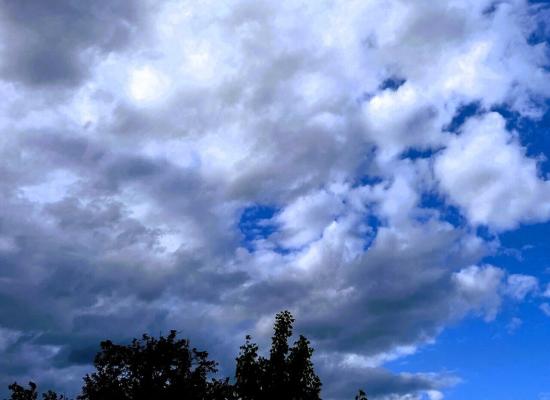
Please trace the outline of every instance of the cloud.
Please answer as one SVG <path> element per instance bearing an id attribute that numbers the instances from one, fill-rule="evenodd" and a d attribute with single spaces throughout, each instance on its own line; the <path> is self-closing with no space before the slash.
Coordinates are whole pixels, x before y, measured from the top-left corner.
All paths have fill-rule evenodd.
<path id="1" fill-rule="evenodd" d="M 550 193 L 550 183 L 539 175 L 536 160 L 525 157 L 525 151 L 514 136 L 505 129 L 505 120 L 497 113 L 490 113 L 481 117 L 468 121 L 460 135 L 451 138 L 446 148 L 437 158 L 435 164 L 435 172 L 440 181 L 442 189 L 448 194 L 451 200 L 463 208 L 470 221 L 474 224 L 482 224 L 501 230 L 514 228 L 523 222 L 545 221 L 550 214 L 550 204 L 548 200 Z"/>
<path id="2" fill-rule="evenodd" d="M 499 290 L 503 276 L 503 271 L 491 265 L 482 267 L 471 266 L 454 274 L 453 278 L 456 285 L 464 300 L 467 302 L 475 304 L 484 311 L 485 317 L 488 320 L 494 319 L 499 309 L 501 301 Z"/>
<path id="3" fill-rule="evenodd" d="M 299 248 L 319 238 L 325 229 L 343 210 L 344 206 L 335 194 L 330 194 L 325 191 L 314 193 L 300 197 L 286 207 L 281 214 L 278 215 L 276 219 L 280 227 L 279 235 L 283 246 L 289 248 Z"/>
<path id="4" fill-rule="evenodd" d="M 221 361 L 222 373 L 232 374 L 231 365 L 246 332 L 264 345 L 269 341 L 273 313 L 288 308 L 297 316 L 297 330 L 312 339 L 327 398 L 348 398 L 361 386 L 378 399 L 438 398 L 459 379 L 440 372 L 396 373 L 385 369 L 386 362 L 404 357 L 437 340 L 440 331 L 471 314 L 492 321 L 506 301 L 522 301 L 537 291 L 537 279 L 483 261 L 499 249 L 498 234 L 522 224 L 549 220 L 548 183 L 518 135 L 506 128 L 504 117 L 490 109 L 503 106 L 524 118 L 540 117 L 541 101 L 549 89 L 544 44 L 528 44 L 529 31 L 540 15 L 522 0 L 493 5 L 491 1 L 453 2 L 293 2 L 177 2 L 55 2 L 7 1 L 1 7 L 0 120 L 0 286 L 1 370 L 4 382 L 32 378 L 74 391 L 98 341 L 106 337 L 119 340 L 175 328 Z M 477 116 L 461 115 L 467 104 L 478 104 Z M 487 226 L 495 237 L 478 234 L 480 225 Z"/>
<path id="5" fill-rule="evenodd" d="M 539 307 L 542 312 L 547 316 L 550 316 L 550 304 L 546 303 L 542 303 Z"/>
<path id="6" fill-rule="evenodd" d="M 509 295 L 513 298 L 517 300 L 523 300 L 527 296 L 538 291 L 539 286 L 538 279 L 532 276 L 517 274 L 513 274 L 507 277 L 507 291 Z"/>
<path id="7" fill-rule="evenodd" d="M 516 331 L 523 325 L 523 321 L 519 318 L 515 317 L 511 319 L 507 326 L 508 333 L 512 334 Z"/>
<path id="8" fill-rule="evenodd" d="M 435 374 L 411 374 L 405 373 L 397 374 L 393 374 L 386 370 L 379 368 L 364 368 L 340 366 L 337 368 L 330 368 L 331 375 L 326 377 L 332 382 L 336 383 L 324 393 L 324 397 L 332 400 L 349 399 L 358 393 L 356 388 L 361 387 L 368 388 L 367 395 L 371 398 L 378 400 L 393 400 L 418 399 L 425 398 L 423 395 L 430 399 L 442 399 L 440 389 L 454 385 L 458 383 L 457 378 L 452 376 L 443 374 L 439 375 Z M 418 393 L 418 395 L 411 395 L 411 393 Z"/>
<path id="9" fill-rule="evenodd" d="M 141 3 L 127 3 L 122 1 L 90 3 L 77 5 L 70 1 L 61 0 L 49 5 L 36 0 L 10 1 L 3 2 L 0 12 L 2 23 L 1 36 L 3 45 L 2 56 L 1 76 L 12 81 L 19 82 L 32 87 L 52 86 L 71 86 L 78 85 L 89 76 L 91 66 L 98 57 L 124 48 L 138 29 L 140 21 L 144 17 Z"/>

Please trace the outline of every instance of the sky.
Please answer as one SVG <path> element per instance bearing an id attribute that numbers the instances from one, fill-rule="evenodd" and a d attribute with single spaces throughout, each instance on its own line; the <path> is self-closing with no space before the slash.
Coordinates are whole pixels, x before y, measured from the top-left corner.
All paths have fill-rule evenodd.
<path id="1" fill-rule="evenodd" d="M 550 400 L 550 29 L 550 6 L 547 2 L 518 0 L 362 0 L 276 1 L 170 0 L 152 1 L 1 0 L 0 9 L 0 386 L 33 379 L 43 387 L 75 394 L 103 338 L 124 342 L 145 332 L 156 335 L 174 328 L 220 362 L 220 374 L 233 375 L 234 358 L 247 333 L 266 349 L 275 313 L 288 308 L 296 318 L 295 330 L 313 341 L 315 367 L 323 382 L 323 399 L 348 400 L 362 387 L 372 400 Z"/>

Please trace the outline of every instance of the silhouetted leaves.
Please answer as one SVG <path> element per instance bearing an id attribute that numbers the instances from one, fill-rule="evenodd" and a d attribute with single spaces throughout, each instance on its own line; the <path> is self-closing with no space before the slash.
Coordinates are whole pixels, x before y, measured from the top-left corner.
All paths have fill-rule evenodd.
<path id="1" fill-rule="evenodd" d="M 261 394 L 267 389 L 264 386 L 265 376 L 267 365 L 267 359 L 258 356 L 258 346 L 251 342 L 251 337 L 247 334 L 245 344 L 241 348 L 240 354 L 236 361 L 236 370 L 235 375 L 236 379 L 235 386 L 237 392 L 242 400 L 251 400 L 260 398 Z"/>
<path id="2" fill-rule="evenodd" d="M 31 381 L 29 384 L 29 388 L 27 389 L 21 386 L 15 382 L 8 387 L 11 392 L 10 400 L 36 400 L 38 397 L 37 385 Z M 60 395 L 50 390 L 47 392 L 42 394 L 42 400 L 68 400 L 64 395 Z"/>
<path id="3" fill-rule="evenodd" d="M 34 400 L 38 399 L 37 386 L 32 380 L 29 384 L 29 389 L 26 389 L 15 382 L 8 387 L 11 392 L 10 400 Z"/>
<path id="4" fill-rule="evenodd" d="M 42 395 L 43 399 L 44 400 L 68 400 L 68 398 L 63 395 L 58 395 L 57 393 L 50 390 L 49 391 L 45 393 Z"/>
<path id="5" fill-rule="evenodd" d="M 227 381 L 215 381 L 209 379 L 209 375 L 217 372 L 216 362 L 208 359 L 208 353 L 194 348 L 190 349 L 188 340 L 182 339 L 176 339 L 176 331 L 171 331 L 168 336 L 156 339 L 144 334 L 141 340 L 134 339 L 131 344 L 127 346 L 114 344 L 110 341 L 101 342 L 101 351 L 96 357 L 94 362 L 96 372 L 84 378 L 84 386 L 78 400 L 104 400 L 109 399 L 126 400 L 170 399 L 183 398 L 193 400 L 200 400 L 208 398 L 224 398 L 222 393 L 229 390 L 229 385 Z"/>
<path id="6" fill-rule="evenodd" d="M 140 340 L 135 339 L 128 345 L 118 345 L 108 340 L 101 342 L 101 349 L 94 359 L 95 372 L 84 377 L 84 384 L 78 400 L 176 400 L 320 400 L 321 381 L 315 372 L 311 358 L 314 351 L 308 339 L 300 335 L 291 348 L 288 343 L 292 335 L 294 319 L 290 311 L 282 311 L 276 315 L 269 359 L 260 355 L 258 346 L 247 336 L 236 360 L 235 383 L 231 384 L 228 378 L 219 380 L 211 377 L 217 370 L 217 362 L 208 359 L 208 353 L 190 347 L 187 339 L 177 339 L 177 331 L 172 331 L 165 337 L 154 338 L 144 334 Z M 10 400 L 38 400 L 37 384 L 30 382 L 28 389 L 14 383 L 8 387 L 11 392 Z M 42 394 L 42 400 L 68 400 L 65 396 L 49 391 Z M 366 393 L 360 390 L 354 400 L 367 400 Z"/>
<path id="7" fill-rule="evenodd" d="M 308 340 L 302 336 L 294 343 L 293 348 L 289 348 L 288 341 L 292 334 L 292 326 L 294 319 L 288 310 L 277 314 L 274 329 L 269 359 L 259 356 L 257 344 L 252 344 L 250 336 L 246 336 L 246 343 L 242 346 L 237 362 L 235 387 L 239 397 L 244 400 L 263 399 L 314 400 L 320 398 L 321 382 L 315 373 L 311 359 L 313 352 Z"/>

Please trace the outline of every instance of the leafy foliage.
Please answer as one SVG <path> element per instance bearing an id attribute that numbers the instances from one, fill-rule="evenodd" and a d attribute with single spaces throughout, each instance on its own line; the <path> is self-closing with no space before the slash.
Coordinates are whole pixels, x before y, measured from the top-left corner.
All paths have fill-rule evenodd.
<path id="1" fill-rule="evenodd" d="M 38 397 L 37 390 L 37 386 L 32 380 L 29 384 L 29 388 L 25 389 L 24 387 L 19 385 L 15 382 L 13 384 L 9 385 L 9 389 L 12 393 L 10 400 L 36 400 Z"/>
<path id="2" fill-rule="evenodd" d="M 308 340 L 301 334 L 291 347 L 288 342 L 292 336 L 294 319 L 290 311 L 282 311 L 276 315 L 269 358 L 261 356 L 257 345 L 247 335 L 236 360 L 235 383 L 231 384 L 228 378 L 220 380 L 211 378 L 217 371 L 217 362 L 208 359 L 208 353 L 190 347 L 188 339 L 178 339 L 176 331 L 172 331 L 165 337 L 161 335 L 158 339 L 144 334 L 140 340 L 135 339 L 128 345 L 119 345 L 107 340 L 100 343 L 100 352 L 95 356 L 94 364 L 96 371 L 85 376 L 83 388 L 76 400 L 148 400 L 152 399 L 219 400 L 320 400 L 321 382 L 316 373 L 311 359 L 314 351 Z M 14 383 L 8 387 L 11 392 L 10 400 L 38 400 L 37 384 L 29 381 L 29 389 Z M 42 400 L 68 400 L 65 396 L 49 391 L 42 394 Z M 368 400 L 365 394 L 361 389 L 354 400 Z"/>
<path id="3" fill-rule="evenodd" d="M 11 394 L 10 400 L 37 400 L 38 397 L 37 386 L 34 382 L 30 381 L 28 390 L 26 389 L 15 382 L 15 383 L 9 385 L 9 389 L 12 393 Z M 64 396 L 58 394 L 52 391 L 47 392 L 42 394 L 42 400 L 69 400 Z"/>
<path id="4" fill-rule="evenodd" d="M 114 399 L 123 400 L 170 399 L 183 398 L 191 400 L 209 398 L 216 398 L 225 388 L 225 383 L 207 379 L 209 375 L 217 372 L 216 362 L 208 359 L 208 353 L 189 348 L 189 342 L 184 339 L 176 339 L 176 331 L 171 331 L 167 337 L 153 338 L 144 334 L 141 340 L 134 339 L 130 345 L 126 346 L 113 344 L 110 340 L 101 343 L 101 351 L 96 357 L 94 362 L 96 372 L 84 378 L 84 386 L 78 400 L 95 400 Z"/>
<path id="5" fill-rule="evenodd" d="M 289 348 L 288 341 L 292 334 L 292 326 L 294 319 L 289 311 L 284 311 L 277 314 L 274 329 L 269 359 L 258 355 L 258 346 L 250 342 L 251 338 L 247 335 L 245 345 L 241 346 L 241 351 L 237 360 L 235 388 L 242 400 L 264 399 L 314 400 L 320 399 L 321 381 L 315 373 L 311 359 L 313 351 L 308 340 L 302 336 L 294 343 L 293 348 Z"/>

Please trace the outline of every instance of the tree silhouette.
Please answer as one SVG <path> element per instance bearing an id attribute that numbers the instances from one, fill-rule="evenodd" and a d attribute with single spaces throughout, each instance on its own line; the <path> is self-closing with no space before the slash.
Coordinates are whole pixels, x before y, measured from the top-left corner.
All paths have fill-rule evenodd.
<path id="1" fill-rule="evenodd" d="M 231 384 L 227 378 L 221 380 L 210 378 L 217 370 L 217 362 L 208 359 L 208 353 L 190 347 L 187 339 L 177 339 L 177 333 L 173 329 L 166 337 L 162 336 L 157 339 L 144 334 L 140 340 L 135 339 L 128 345 L 118 345 L 108 340 L 101 342 L 100 349 L 94 360 L 95 372 L 84 377 L 84 384 L 77 400 L 170 400 L 174 399 L 191 400 L 320 400 L 321 381 L 315 372 L 311 358 L 314 351 L 308 340 L 301 334 L 290 348 L 288 342 L 292 335 L 294 319 L 290 311 L 282 311 L 276 315 L 269 357 L 260 356 L 258 347 L 248 334 L 236 360 L 235 383 Z M 11 392 L 10 400 L 38 400 L 37 384 L 29 381 L 29 388 L 22 387 L 15 382 L 8 387 Z M 68 400 L 65 396 L 49 391 L 42 394 L 42 400 Z M 354 400 L 367 400 L 366 393 L 360 390 Z"/>
<path id="2" fill-rule="evenodd" d="M 193 400 L 214 399 L 226 399 L 232 392 L 228 380 L 222 381 L 213 380 L 208 377 L 217 371 L 217 363 L 208 359 L 208 352 L 189 349 L 189 341 L 184 339 L 176 339 L 176 331 L 171 331 L 168 336 L 156 339 L 144 334 L 141 340 L 134 339 L 130 345 L 117 345 L 108 340 L 101 343 L 101 350 L 95 358 L 96 372 L 84 378 L 84 385 L 79 400 L 116 400 L 185 399 Z"/>
<path id="3" fill-rule="evenodd" d="M 235 385 L 236 392 L 239 394 L 239 398 L 243 400 L 252 400 L 261 398 L 262 393 L 266 392 L 265 381 L 267 363 L 266 359 L 258 356 L 258 347 L 255 343 L 251 343 L 251 337 L 247 334 L 245 343 L 241 348 L 240 354 L 237 359 L 235 376 L 236 380 Z"/>
<path id="4" fill-rule="evenodd" d="M 37 385 L 31 381 L 28 389 L 26 389 L 15 382 L 8 387 L 11 392 L 10 400 L 37 400 L 38 396 Z M 42 394 L 42 400 L 68 400 L 64 395 L 60 395 L 50 390 L 47 392 Z"/>
<path id="5" fill-rule="evenodd" d="M 288 341 L 292 334 L 292 326 L 294 319 L 289 311 L 283 311 L 276 315 L 270 355 L 268 359 L 258 355 L 258 346 L 250 341 L 250 336 L 246 336 L 246 340 L 237 359 L 235 388 L 239 398 L 244 400 L 263 399 L 315 400 L 320 398 L 321 381 L 315 373 L 311 359 L 313 352 L 308 340 L 302 336 L 294 343 L 293 348 L 289 348 Z"/>
<path id="6" fill-rule="evenodd" d="M 49 391 L 43 394 L 42 393 L 43 400 L 68 400 L 68 398 L 63 395 L 59 395 L 55 392 L 50 390 Z"/>
<path id="7" fill-rule="evenodd" d="M 8 387 L 11 392 L 10 400 L 34 400 L 38 399 L 37 386 L 32 380 L 29 384 L 29 389 L 26 389 L 15 382 Z"/>

